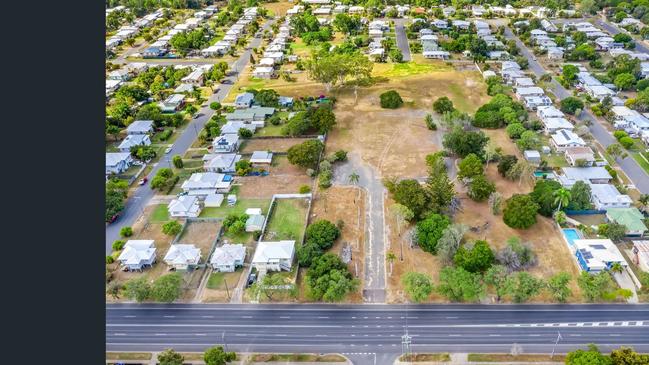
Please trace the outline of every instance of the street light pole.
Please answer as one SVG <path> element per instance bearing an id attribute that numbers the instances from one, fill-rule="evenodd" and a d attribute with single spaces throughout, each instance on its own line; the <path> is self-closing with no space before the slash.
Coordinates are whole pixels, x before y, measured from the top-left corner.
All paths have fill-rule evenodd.
<path id="1" fill-rule="evenodd" d="M 554 344 L 551 356 L 550 360 L 551 358 L 552 360 L 555 353 L 555 349 L 558 343 L 562 338 L 559 331 L 558 330 L 558 335 L 556 339 L 555 344 Z"/>

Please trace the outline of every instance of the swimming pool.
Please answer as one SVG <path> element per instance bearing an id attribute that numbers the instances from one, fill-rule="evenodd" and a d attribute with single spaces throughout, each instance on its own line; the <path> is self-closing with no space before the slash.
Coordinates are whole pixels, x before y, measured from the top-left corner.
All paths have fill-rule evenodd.
<path id="1" fill-rule="evenodd" d="M 569 228 L 565 228 L 567 229 L 562 229 L 564 235 L 570 246 L 573 247 L 574 245 L 574 240 L 582 238 L 577 229 Z"/>

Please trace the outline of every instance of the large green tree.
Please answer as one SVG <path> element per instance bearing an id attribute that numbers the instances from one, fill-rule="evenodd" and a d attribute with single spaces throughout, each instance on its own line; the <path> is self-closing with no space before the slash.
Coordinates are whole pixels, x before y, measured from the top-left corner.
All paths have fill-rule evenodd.
<path id="1" fill-rule="evenodd" d="M 316 166 L 320 155 L 324 147 L 323 143 L 320 140 L 314 139 L 290 147 L 287 152 L 288 161 L 292 164 L 306 168 L 312 168 Z"/>
<path id="2" fill-rule="evenodd" d="M 444 135 L 443 142 L 443 146 L 450 152 L 459 156 L 459 157 L 463 158 L 472 153 L 482 157 L 485 147 L 489 139 L 482 131 L 465 131 L 462 127 L 456 126 L 449 132 Z"/>
<path id="3" fill-rule="evenodd" d="M 474 274 L 467 271 L 462 268 L 445 267 L 440 271 L 439 278 L 440 283 L 437 287 L 437 291 L 442 295 L 452 301 L 459 302 L 467 302 L 479 300 L 485 293 L 485 287 L 478 274 Z"/>
<path id="4" fill-rule="evenodd" d="M 483 272 L 489 268 L 493 263 L 495 259 L 494 253 L 487 242 L 483 240 L 478 240 L 471 246 L 466 244 L 458 249 L 454 257 L 454 261 L 455 265 L 464 269 L 472 273 Z"/>
<path id="5" fill-rule="evenodd" d="M 505 209 L 503 211 L 503 221 L 510 227 L 518 229 L 527 229 L 536 223 L 536 215 L 539 207 L 529 195 L 519 194 L 515 194 L 506 201 Z"/>
<path id="6" fill-rule="evenodd" d="M 182 292 L 182 275 L 176 272 L 164 275 L 156 279 L 153 284 L 151 290 L 151 295 L 153 299 L 159 302 L 163 302 L 170 303 L 179 298 Z"/>
<path id="7" fill-rule="evenodd" d="M 168 349 L 158 354 L 157 359 L 159 365 L 182 365 L 184 361 L 184 358 L 182 354 L 176 352 L 172 349 Z"/>
<path id="8" fill-rule="evenodd" d="M 429 205 L 429 198 L 426 190 L 416 179 L 406 179 L 398 182 L 391 191 L 396 202 L 409 208 L 413 213 L 416 218 L 421 217 Z"/>
<path id="9" fill-rule="evenodd" d="M 233 352 L 225 352 L 222 346 L 217 346 L 210 348 L 205 351 L 203 361 L 208 365 L 225 365 L 229 362 L 234 361 L 237 355 Z"/>
<path id="10" fill-rule="evenodd" d="M 449 218 L 444 215 L 433 213 L 424 219 L 418 222 L 416 226 L 416 236 L 418 245 L 425 251 L 435 254 L 437 251 L 437 244 L 444 231 L 451 223 Z"/>
<path id="11" fill-rule="evenodd" d="M 305 235 L 305 239 L 307 243 L 314 243 L 318 245 L 322 250 L 326 250 L 330 248 L 333 244 L 336 239 L 340 236 L 340 229 L 336 225 L 331 222 L 327 220 L 322 219 L 315 222 L 311 224 L 307 227 Z"/>
<path id="12" fill-rule="evenodd" d="M 415 272 L 408 272 L 403 276 L 402 281 L 405 291 L 413 302 L 420 302 L 425 301 L 429 297 L 433 290 L 433 285 L 431 281 L 430 277 L 424 274 Z"/>

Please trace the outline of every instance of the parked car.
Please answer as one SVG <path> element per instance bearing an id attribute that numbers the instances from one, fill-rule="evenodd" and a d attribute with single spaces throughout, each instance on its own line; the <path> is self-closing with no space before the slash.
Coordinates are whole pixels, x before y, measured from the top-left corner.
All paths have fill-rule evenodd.
<path id="1" fill-rule="evenodd" d="M 167 150 L 166 148 L 164 153 L 167 154 L 170 152 L 171 152 L 172 148 L 173 147 L 168 147 Z"/>
<path id="2" fill-rule="evenodd" d="M 141 185 L 145 185 L 148 181 L 148 178 L 146 177 L 145 177 L 139 181 L 138 185 L 143 186 Z"/>
<path id="3" fill-rule="evenodd" d="M 108 224 L 113 223 L 119 218 L 119 214 L 116 214 L 110 218 L 109 222 L 110 223 Z"/>
<path id="4" fill-rule="evenodd" d="M 247 282 L 246 287 L 250 287 L 251 285 L 255 283 L 256 279 L 256 273 L 251 273 L 249 277 Z"/>

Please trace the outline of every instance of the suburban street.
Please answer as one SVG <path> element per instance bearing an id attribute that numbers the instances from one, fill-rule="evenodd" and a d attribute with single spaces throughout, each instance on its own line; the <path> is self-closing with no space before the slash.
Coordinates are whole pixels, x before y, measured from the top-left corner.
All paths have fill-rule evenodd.
<path id="1" fill-rule="evenodd" d="M 635 187 L 642 193 L 649 194 L 649 176 L 630 155 L 623 159 L 618 159 L 617 163 L 632 182 Z M 604 148 L 617 142 L 612 135 L 589 110 L 583 110 L 579 118 L 581 120 L 588 120 L 592 121 L 589 127 L 590 131 L 593 136 Z M 527 58 L 529 62 L 529 69 L 536 75 L 537 79 L 547 72 L 536 60 L 532 52 L 513 33 L 509 27 L 505 27 L 504 36 L 508 39 L 514 39 L 523 56 Z M 557 98 L 562 99 L 573 95 L 553 78 L 551 82 L 551 90 Z"/>
<path id="2" fill-rule="evenodd" d="M 230 73 L 232 74 L 224 79 L 229 80 L 230 84 L 220 84 L 217 92 L 210 97 L 206 103 L 208 106 L 202 108 L 197 112 L 201 114 L 200 118 L 193 119 L 174 143 L 171 151 L 160 159 L 149 174 L 147 179 L 151 180 L 160 168 L 170 167 L 170 161 L 172 156 L 177 155 L 184 155 L 187 150 L 194 142 L 206 123 L 215 112 L 208 107 L 211 102 L 223 100 L 228 94 L 239 76 L 240 72 L 244 70 L 250 59 L 251 49 L 257 47 L 261 44 L 262 38 L 252 38 L 247 50 L 243 51 L 238 59 L 230 65 Z M 116 240 L 120 238 L 119 233 L 121 227 L 127 226 L 131 226 L 144 211 L 145 206 L 155 194 L 148 184 L 138 187 L 134 194 L 127 200 L 125 207 L 117 221 L 106 226 L 106 253 L 110 254 L 112 250 L 112 243 Z M 262 29 L 267 29 L 275 21 L 268 21 L 263 25 Z"/>
<path id="3" fill-rule="evenodd" d="M 599 17 L 594 18 L 594 25 L 599 27 L 603 29 L 607 32 L 613 35 L 620 33 L 621 31 L 617 26 L 607 21 L 602 19 L 598 16 Z M 643 43 L 636 40 L 635 45 L 635 49 L 639 52 L 645 53 L 649 54 L 649 48 Z"/>
<path id="4" fill-rule="evenodd" d="M 604 350 L 628 344 L 643 352 L 649 351 L 649 305 L 368 305 L 268 305 L 108 304 L 106 310 L 106 346 L 108 351 L 156 351 L 171 347 L 179 351 L 201 351 L 216 344 L 226 344 L 229 350 L 251 352 L 321 352 L 397 354 L 401 352 L 401 337 L 407 330 L 412 339 L 412 352 L 508 352 L 514 342 L 520 344 L 526 353 L 550 353 L 560 332 L 561 338 L 556 349 L 560 354 L 595 342 Z"/>
<path id="5" fill-rule="evenodd" d="M 407 19 L 399 18 L 394 19 L 396 39 L 396 43 L 403 55 L 403 61 L 406 62 L 411 61 L 411 56 L 409 47 L 409 43 L 407 38 L 405 30 L 404 25 Z"/>

